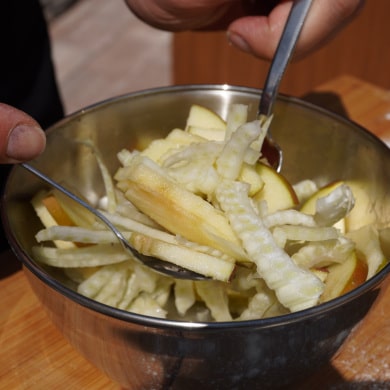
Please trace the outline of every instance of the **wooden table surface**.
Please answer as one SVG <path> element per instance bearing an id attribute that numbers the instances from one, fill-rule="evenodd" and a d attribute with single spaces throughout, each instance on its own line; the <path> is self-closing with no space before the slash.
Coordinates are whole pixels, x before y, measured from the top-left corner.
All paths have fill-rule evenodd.
<path id="1" fill-rule="evenodd" d="M 112 382 L 77 353 L 63 338 L 57 329 L 51 324 L 42 308 L 32 292 L 22 271 L 13 255 L 7 252 L 0 255 L 0 389 L 26 389 L 30 390 L 51 389 L 121 389 L 118 385 Z M 358 325 L 329 365 L 321 368 L 317 374 L 307 379 L 296 388 L 303 389 L 390 389 L 390 279 L 381 297 L 363 322 Z M 390 138 L 390 92 L 348 76 L 343 76 L 321 86 L 305 98 L 344 114 L 384 139 Z"/>

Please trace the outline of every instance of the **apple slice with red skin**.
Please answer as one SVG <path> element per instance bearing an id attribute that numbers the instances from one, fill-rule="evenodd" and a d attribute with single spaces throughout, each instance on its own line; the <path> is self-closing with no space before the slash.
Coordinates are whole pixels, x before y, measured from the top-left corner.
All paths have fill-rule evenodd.
<path id="1" fill-rule="evenodd" d="M 298 204 L 298 198 L 292 186 L 283 175 L 277 172 L 271 167 L 261 163 L 257 163 L 256 170 L 264 182 L 264 186 L 259 192 L 254 195 L 253 200 L 258 201 L 263 200 L 267 201 L 268 209 L 270 213 L 281 210 L 293 208 Z"/>
<path id="2" fill-rule="evenodd" d="M 74 226 L 73 222 L 65 211 L 60 204 L 55 196 L 51 194 L 50 194 L 42 199 L 42 203 L 57 223 L 58 225 L 65 226 Z"/>
<path id="3" fill-rule="evenodd" d="M 325 289 L 320 300 L 324 302 L 331 300 L 352 290 L 361 284 L 364 283 L 367 277 L 368 269 L 366 262 L 358 257 L 354 251 L 351 254 L 345 262 L 338 264 L 334 264 L 328 267 L 327 266 L 328 275 L 325 282 Z"/>
<path id="4" fill-rule="evenodd" d="M 212 129 L 226 130 L 226 122 L 217 114 L 211 110 L 206 107 L 199 105 L 195 104 L 191 106 L 187 119 L 186 126 L 186 130 L 191 127 L 197 128 Z"/>

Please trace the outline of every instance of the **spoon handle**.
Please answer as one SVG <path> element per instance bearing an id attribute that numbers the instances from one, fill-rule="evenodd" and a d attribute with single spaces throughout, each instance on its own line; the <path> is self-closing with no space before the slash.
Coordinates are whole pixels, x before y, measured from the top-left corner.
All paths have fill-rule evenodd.
<path id="1" fill-rule="evenodd" d="M 79 204 L 85 208 L 89 211 L 96 217 L 109 227 L 112 232 L 116 235 L 118 239 L 122 242 L 126 240 L 123 236 L 121 232 L 111 223 L 109 219 L 93 207 L 87 202 L 70 191 L 56 181 L 52 179 L 36 168 L 28 163 L 20 163 L 21 166 L 45 182 L 49 185 L 61 192 L 67 196 L 75 202 Z"/>
<path id="2" fill-rule="evenodd" d="M 268 117 L 272 112 L 273 107 L 278 91 L 280 82 L 290 60 L 312 2 L 312 0 L 296 0 L 293 3 L 288 19 L 285 26 L 268 73 L 261 97 L 258 111 L 258 115 L 264 115 Z"/>
<path id="3" fill-rule="evenodd" d="M 64 194 L 88 210 L 108 227 L 116 237 L 124 249 L 132 258 L 162 274 L 181 279 L 198 280 L 206 280 L 210 278 L 208 277 L 186 269 L 169 262 L 145 255 L 139 252 L 132 247 L 121 232 L 105 215 L 76 195 L 51 178 L 46 175 L 38 169 L 27 163 L 20 163 L 21 166 L 51 186 Z"/>

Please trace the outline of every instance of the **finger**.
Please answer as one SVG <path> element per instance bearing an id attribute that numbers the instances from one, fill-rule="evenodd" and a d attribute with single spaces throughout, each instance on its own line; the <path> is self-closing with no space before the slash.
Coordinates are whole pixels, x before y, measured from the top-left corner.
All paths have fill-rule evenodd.
<path id="1" fill-rule="evenodd" d="M 242 0 L 198 0 L 194 1 L 182 0 L 162 0 L 158 1 L 154 0 L 147 1 L 143 0 L 126 0 L 127 4 L 133 13 L 140 19 L 152 26 L 161 29 L 171 31 L 200 30 L 208 30 L 225 29 L 232 20 L 243 14 L 242 4 Z"/>
<path id="2" fill-rule="evenodd" d="M 39 155 L 44 150 L 46 142 L 45 134 L 36 121 L 31 117 L 25 113 L 15 108 L 5 104 L 0 103 L 0 163 L 14 163 L 29 160 Z"/>
<path id="3" fill-rule="evenodd" d="M 292 5 L 292 1 L 285 1 L 276 6 L 268 16 L 252 16 L 240 18 L 232 23 L 228 29 L 228 38 L 233 45 L 260 58 L 271 60 L 275 51 Z M 364 0 L 316 0 L 313 3 L 303 29 L 295 51 L 295 58 L 304 56 L 330 38 L 351 20 L 362 7 Z"/>

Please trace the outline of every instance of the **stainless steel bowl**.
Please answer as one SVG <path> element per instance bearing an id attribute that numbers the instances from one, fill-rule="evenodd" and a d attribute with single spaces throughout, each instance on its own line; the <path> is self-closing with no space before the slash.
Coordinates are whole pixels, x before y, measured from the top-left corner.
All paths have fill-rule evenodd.
<path id="1" fill-rule="evenodd" d="M 217 323 L 194 323 L 163 320 L 130 313 L 106 306 L 77 294 L 60 272 L 37 264 L 31 256 L 31 249 L 39 224 L 28 201 L 43 184 L 20 167 L 14 167 L 7 183 L 3 203 L 2 214 L 8 238 L 16 254 L 23 264 L 32 287 L 51 319 L 74 347 L 91 362 L 124 387 L 132 389 L 263 389 L 291 383 L 313 372 L 333 356 L 351 330 L 366 314 L 378 296 L 383 281 L 390 271 L 389 265 L 366 283 L 340 298 L 307 310 L 279 317 L 241 322 Z M 93 202 L 102 194 L 103 189 L 95 159 L 71 140 L 81 134 L 93 138 L 113 173 L 118 166 L 115 153 L 124 147 L 133 147 L 168 133 L 174 127 L 183 127 L 190 105 L 196 103 L 205 105 L 225 116 L 230 104 L 236 102 L 249 104 L 255 117 L 260 91 L 255 89 L 218 85 L 198 85 L 153 89 L 118 97 L 98 104 L 71 115 L 48 130 L 48 140 L 46 152 L 32 163 L 60 182 L 64 177 Z M 276 104 L 272 133 L 284 152 L 283 174 L 292 182 L 308 178 L 315 179 L 319 185 L 338 179 L 355 179 L 363 182 L 372 201 L 371 207 L 376 213 L 378 227 L 390 223 L 390 151 L 382 142 L 359 126 L 343 118 L 294 98 L 280 97 Z"/>

